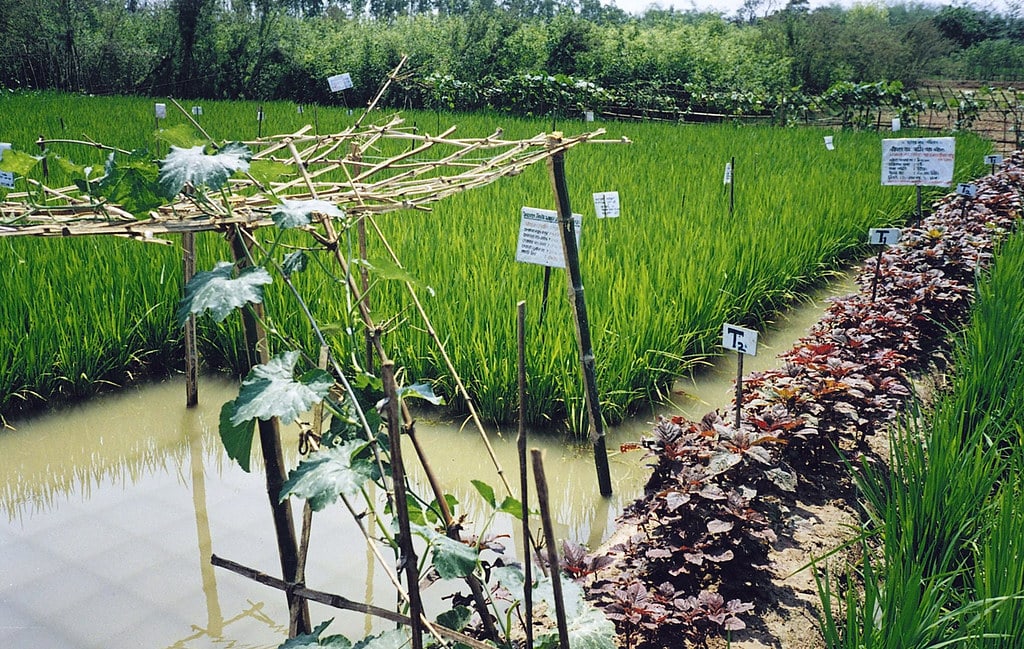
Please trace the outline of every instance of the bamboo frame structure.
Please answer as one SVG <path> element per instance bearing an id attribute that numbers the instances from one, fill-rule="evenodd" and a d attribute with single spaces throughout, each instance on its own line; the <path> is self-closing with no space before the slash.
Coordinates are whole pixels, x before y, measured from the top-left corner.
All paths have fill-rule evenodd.
<path id="1" fill-rule="evenodd" d="M 565 151 L 585 142 L 623 143 L 629 140 L 600 140 L 603 129 L 572 136 L 541 134 L 524 140 L 505 139 L 500 128 L 484 138 L 456 138 L 454 126 L 435 136 L 416 132 L 395 115 L 378 124 L 362 125 L 369 110 L 353 126 L 332 135 L 317 135 L 309 124 L 295 132 L 244 142 L 253 152 L 252 159 L 277 163 L 291 169 L 280 181 L 261 182 L 248 173 L 228 180 L 230 192 L 204 194 L 189 186 L 174 201 L 140 215 L 90 195 L 73 186 L 54 188 L 37 179 L 25 178 L 31 191 L 9 193 L 0 204 L 0 237 L 113 236 L 170 245 L 169 234 L 189 239 L 194 232 L 217 231 L 231 239 L 237 263 L 243 263 L 255 229 L 274 225 L 271 215 L 283 199 L 327 201 L 343 210 L 350 223 L 370 222 L 380 235 L 373 216 L 406 209 L 429 211 L 432 202 L 518 174 L 533 164 L 561 158 Z M 300 553 L 288 505 L 277 500 L 285 475 L 281 459 L 280 435 L 274 420 L 260 423 L 260 439 L 267 462 L 267 490 L 274 516 L 284 581 L 266 577 L 286 591 L 291 614 L 290 635 L 310 630 L 306 599 L 317 599 L 303 586 L 304 553 Z M 368 332 L 368 354 L 374 348 L 384 368 L 391 368 L 365 301 L 366 283 L 357 286 L 338 247 L 339 235 L 332 220 L 323 214 L 304 229 L 322 245 L 333 251 L 345 271 Z M 251 364 L 265 362 L 267 349 L 258 323 L 251 316 L 245 321 Z M 461 380 L 449 365 L 507 492 L 512 492 Z M 415 440 L 413 422 L 408 412 L 395 412 L 390 419 L 392 438 L 398 436 L 398 424 Z M 419 606 L 413 605 L 411 615 L 400 620 L 420 626 Z M 128 153 L 90 141 L 71 142 L 123 154 Z M 417 299 L 417 306 L 438 346 L 442 345 Z M 389 144 L 403 152 L 388 156 L 378 154 Z M 417 586 L 409 575 L 412 600 L 418 599 Z M 397 72 L 397 68 L 371 105 L 371 110 Z M 53 141 L 40 137 L 37 143 L 42 151 Z M 606 476 L 602 481 L 602 494 L 611 493 Z M 234 570 L 250 576 L 243 567 L 232 564 Z M 478 599 L 480 586 L 469 580 Z M 191 120 L 191 116 L 176 102 L 170 100 Z M 195 120 L 192 124 L 212 141 Z M 215 566 L 231 563 L 214 558 Z M 429 622 L 422 620 L 428 630 L 436 633 Z M 471 644 L 467 638 L 455 636 L 460 642 Z M 390 255 L 398 259 L 385 240 Z M 426 471 L 430 466 L 420 457 Z M 452 526 L 449 513 L 445 524 Z"/>

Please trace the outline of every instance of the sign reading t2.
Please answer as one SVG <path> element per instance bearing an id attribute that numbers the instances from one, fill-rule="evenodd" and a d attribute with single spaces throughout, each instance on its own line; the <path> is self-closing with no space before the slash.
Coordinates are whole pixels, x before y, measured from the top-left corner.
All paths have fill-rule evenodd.
<path id="1" fill-rule="evenodd" d="M 757 331 L 726 323 L 723 326 L 723 331 L 722 346 L 727 349 L 740 353 L 753 356 L 756 355 L 757 341 Z"/>

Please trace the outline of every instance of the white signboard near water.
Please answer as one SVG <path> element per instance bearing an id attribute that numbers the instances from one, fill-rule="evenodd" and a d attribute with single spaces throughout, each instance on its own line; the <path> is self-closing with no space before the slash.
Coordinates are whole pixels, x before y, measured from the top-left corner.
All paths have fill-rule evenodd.
<path id="1" fill-rule="evenodd" d="M 882 139 L 882 185 L 907 185 L 948 187 L 952 185 L 955 156 L 955 139 L 950 137 L 944 138 L 920 138 Z"/>
<path id="2" fill-rule="evenodd" d="M 516 253 L 516 261 L 564 269 L 565 263 L 559 230 L 558 215 L 556 211 L 525 207 L 521 208 L 521 220 Z M 576 214 L 572 215 L 575 228 L 576 242 L 578 247 L 583 216 Z"/>
<path id="3" fill-rule="evenodd" d="M 722 337 L 722 346 L 727 349 L 740 353 L 753 356 L 756 355 L 758 335 L 756 331 L 739 326 L 726 323 L 723 326 Z"/>

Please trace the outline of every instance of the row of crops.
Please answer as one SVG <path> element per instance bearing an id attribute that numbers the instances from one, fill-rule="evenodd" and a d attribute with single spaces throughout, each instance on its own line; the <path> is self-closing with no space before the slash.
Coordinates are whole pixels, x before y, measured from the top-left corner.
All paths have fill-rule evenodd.
<path id="1" fill-rule="evenodd" d="M 903 425 L 893 435 L 890 474 L 868 469 L 859 478 L 870 516 L 861 539 L 864 551 L 858 564 L 846 566 L 849 577 L 863 588 L 851 588 L 840 597 L 826 586 L 823 590 L 825 610 L 831 612 L 823 626 L 829 648 L 913 646 L 1016 647 L 1024 635 L 1024 571 L 1020 559 L 1024 527 L 1022 420 L 1024 413 L 1024 323 L 1020 307 L 1024 300 L 1024 237 L 1018 232 L 1003 248 L 986 282 L 980 283 L 970 326 L 958 340 L 950 389 L 939 397 L 931 413 Z"/>
<path id="2" fill-rule="evenodd" d="M 862 248 L 868 227 L 899 223 L 914 205 L 913 189 L 880 186 L 880 135 L 851 131 L 834 132 L 836 149 L 826 151 L 820 130 L 607 123 L 610 137 L 627 136 L 633 144 L 593 144 L 572 150 L 566 161 L 573 210 L 583 214 L 581 262 L 605 416 L 614 423 L 636 404 L 656 400 L 704 354 L 714 353 L 718 330 L 724 320 L 756 325 Z M 413 278 L 429 289 L 426 307 L 485 418 L 499 422 L 511 420 L 516 406 L 514 306 L 520 299 L 528 302 L 529 417 L 534 424 L 567 419 L 575 428 L 583 418 L 574 335 L 561 271 L 554 272 L 547 314 L 538 325 L 544 269 L 514 262 L 520 206 L 552 208 L 554 201 L 546 169 L 538 167 L 509 180 L 441 202 L 432 213 L 398 213 L 380 218 L 378 223 Z M 71 398 L 88 394 L 100 383 L 121 383 L 151 369 L 177 366 L 181 339 L 171 320 L 181 289 L 180 250 L 125 241 L 2 239 L 0 289 L 0 413 L 7 417 L 58 395 Z M 40 93 L 7 93 L 0 98 L 0 139 L 31 153 L 40 134 L 167 153 L 168 143 L 154 137 L 155 128 L 178 128 L 187 120 L 172 111 L 157 123 L 151 99 L 97 98 Z M 321 133 L 338 131 L 356 118 L 341 109 L 300 110 L 293 104 L 205 103 L 199 121 L 217 139 L 251 139 L 258 134 L 290 132 L 312 122 Z M 379 279 L 369 296 L 377 321 L 389 323 L 384 341 L 412 379 L 434 379 L 437 390 L 451 396 L 453 388 L 398 282 Z M 339 357 L 353 357 L 363 345 L 348 301 L 323 272 L 315 269 L 299 278 L 320 322 L 331 323 Z M 458 123 L 460 136 L 487 135 L 500 125 L 511 139 L 550 130 L 551 122 L 503 117 L 415 112 L 404 115 L 409 125 L 433 133 Z M 232 368 L 238 357 L 238 329 L 230 322 L 201 329 L 201 353 L 212 368 Z M 79 164 L 102 165 L 104 154 L 87 146 L 53 144 L 48 151 L 51 185 L 63 173 L 59 158 Z M 957 179 L 978 174 L 990 145 L 964 133 L 957 140 Z M 283 312 L 284 287 L 276 287 L 267 300 L 278 330 L 304 336 L 308 328 L 299 314 Z M 596 191 L 618 191 L 623 205 L 620 219 L 596 219 L 590 197 Z M 215 235 L 200 237 L 200 270 L 228 257 L 225 244 Z M 731 214 L 722 175 L 728 159 L 735 157 L 735 211 Z M 586 130 L 592 124 L 564 123 L 555 126 L 570 133 Z M 384 258 L 380 242 L 371 242 L 370 260 Z"/>

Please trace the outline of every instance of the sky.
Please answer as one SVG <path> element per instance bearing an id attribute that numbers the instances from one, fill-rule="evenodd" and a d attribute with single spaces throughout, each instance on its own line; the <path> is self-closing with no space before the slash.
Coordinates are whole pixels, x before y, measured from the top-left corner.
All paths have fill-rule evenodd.
<path id="1" fill-rule="evenodd" d="M 609 0 L 610 3 L 629 13 L 641 14 L 653 4 L 665 9 L 672 7 L 683 12 L 692 9 L 713 11 L 732 17 L 743 4 L 743 0 Z M 953 2 L 937 0 L 913 0 L 922 4 L 932 4 L 938 6 L 955 5 L 960 6 L 968 4 L 975 7 L 1000 12 L 1005 12 L 1009 3 L 1017 0 L 975 0 L 967 2 L 960 0 Z M 849 7 L 855 4 L 877 4 L 877 2 L 865 2 L 858 0 L 810 0 L 809 5 L 810 9 L 833 4 Z M 763 6 L 759 13 L 763 13 L 767 8 L 770 13 L 784 7 L 787 0 L 762 0 Z"/>

